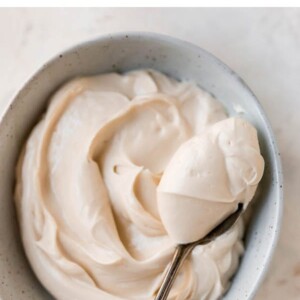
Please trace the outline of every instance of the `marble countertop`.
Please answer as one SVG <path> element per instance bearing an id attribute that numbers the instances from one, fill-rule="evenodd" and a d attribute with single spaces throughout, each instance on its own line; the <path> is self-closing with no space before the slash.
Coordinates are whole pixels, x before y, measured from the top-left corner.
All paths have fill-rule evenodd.
<path id="1" fill-rule="evenodd" d="M 270 120 L 276 135 L 282 157 L 284 177 L 285 201 L 283 222 L 280 240 L 268 274 L 255 299 L 260 300 L 270 299 L 275 300 L 295 300 L 300 298 L 300 241 L 299 237 L 300 227 L 300 185 L 297 181 L 300 177 L 300 155 L 299 146 L 300 120 L 299 116 L 300 104 L 300 9 L 165 9 L 142 9 L 94 8 L 92 9 L 0 9 L 0 111 L 4 108 L 23 82 L 43 63 L 55 54 L 72 45 L 107 33 L 136 30 L 158 32 L 171 35 L 194 43 L 214 54 L 236 71 L 245 80 L 261 102 Z"/>

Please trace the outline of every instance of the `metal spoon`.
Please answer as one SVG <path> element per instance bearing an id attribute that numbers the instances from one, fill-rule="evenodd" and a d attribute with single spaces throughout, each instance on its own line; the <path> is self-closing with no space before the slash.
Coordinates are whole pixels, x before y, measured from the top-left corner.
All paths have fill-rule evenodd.
<path id="1" fill-rule="evenodd" d="M 236 222 L 239 218 L 243 211 L 243 205 L 241 202 L 238 206 L 237 210 L 228 217 L 211 231 L 203 238 L 197 241 L 191 243 L 185 244 L 181 244 L 177 245 L 171 264 L 165 275 L 161 286 L 158 291 L 156 295 L 155 300 L 166 300 L 180 268 L 184 261 L 196 246 L 201 245 L 207 244 L 209 243 L 230 229 Z"/>

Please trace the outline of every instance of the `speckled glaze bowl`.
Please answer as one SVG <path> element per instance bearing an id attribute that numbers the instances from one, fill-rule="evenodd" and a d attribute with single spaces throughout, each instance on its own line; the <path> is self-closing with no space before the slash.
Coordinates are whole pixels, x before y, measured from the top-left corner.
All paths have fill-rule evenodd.
<path id="1" fill-rule="evenodd" d="M 277 240 L 281 222 L 282 206 L 282 181 L 280 159 L 272 130 L 263 110 L 254 95 L 240 78 L 224 64 L 210 54 L 196 46 L 170 37 L 149 33 L 120 33 L 99 38 L 93 41 L 80 44 L 57 56 L 41 68 L 24 86 L 11 102 L 9 107 L 0 118 L 0 299 L 6 300 L 11 299 L 31 300 L 36 299 L 53 299 L 42 286 L 33 274 L 24 254 L 19 234 L 13 198 L 16 162 L 22 146 L 31 130 L 45 109 L 50 95 L 62 84 L 73 77 L 116 71 L 121 72 L 139 68 L 153 68 L 158 70 L 178 79 L 186 79 L 193 80 L 223 103 L 231 116 L 239 114 L 254 124 L 258 130 L 261 148 L 266 164 L 265 172 L 253 210 L 252 217 L 246 232 L 245 241 L 245 252 L 238 270 L 233 279 L 233 284 L 223 299 L 234 300 L 252 299 L 260 284 L 270 262 Z"/>

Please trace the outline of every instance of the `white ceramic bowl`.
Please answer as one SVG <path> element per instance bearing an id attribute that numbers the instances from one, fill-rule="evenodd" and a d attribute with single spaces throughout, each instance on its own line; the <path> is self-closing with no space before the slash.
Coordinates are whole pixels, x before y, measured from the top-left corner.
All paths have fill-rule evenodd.
<path id="1" fill-rule="evenodd" d="M 277 241 L 281 221 L 282 207 L 282 179 L 279 155 L 271 128 L 261 107 L 254 95 L 240 78 L 224 64 L 210 54 L 200 48 L 193 45 L 170 37 L 149 33 L 122 33 L 103 37 L 96 40 L 78 45 L 56 57 L 42 67 L 24 86 L 12 101 L 0 120 L 0 296 L 3 300 L 14 299 L 53 299 L 35 278 L 25 257 L 20 240 L 13 200 L 15 164 L 22 146 L 31 130 L 45 109 L 50 95 L 63 83 L 75 76 L 96 74 L 114 71 L 126 71 L 139 68 L 153 68 L 158 70 L 178 79 L 189 79 L 195 81 L 203 88 L 211 93 L 224 104 L 230 114 L 234 115 L 238 113 L 253 123 L 258 130 L 261 148 L 266 164 L 264 176 L 260 185 L 261 189 L 256 203 L 251 221 L 247 229 L 245 244 L 246 250 L 231 287 L 224 299 L 236 300 L 252 299 L 260 284 L 268 266 Z"/>

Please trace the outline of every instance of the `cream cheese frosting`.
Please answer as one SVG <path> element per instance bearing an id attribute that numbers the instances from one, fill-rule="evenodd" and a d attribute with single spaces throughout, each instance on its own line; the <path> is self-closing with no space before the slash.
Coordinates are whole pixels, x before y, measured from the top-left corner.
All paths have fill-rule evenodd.
<path id="1" fill-rule="evenodd" d="M 203 237 L 208 233 L 219 223 L 236 210 L 239 203 L 243 203 L 245 210 L 253 197 L 258 184 L 263 174 L 264 162 L 260 152 L 256 131 L 254 127 L 244 120 L 237 118 L 228 118 L 213 125 L 201 134 L 194 137 L 182 144 L 171 159 L 165 170 L 158 187 L 158 205 L 161 218 L 170 236 L 178 243 L 184 244 L 193 242 Z"/>
<path id="2" fill-rule="evenodd" d="M 122 75 L 114 73 L 74 79 L 63 86 L 52 96 L 47 112 L 32 132 L 20 157 L 17 169 L 16 204 L 25 252 L 37 277 L 56 299 L 63 300 L 146 300 L 153 299 L 162 279 L 163 273 L 173 254 L 176 243 L 191 241 L 201 237 L 223 218 L 234 210 L 238 202 L 248 203 L 252 198 L 263 171 L 263 160 L 260 153 L 255 129 L 246 121 L 236 118 L 228 118 L 221 104 L 194 84 L 189 82 L 179 82 L 153 70 L 137 70 Z M 242 251 L 243 222 L 241 219 L 232 229 L 207 246 L 197 246 L 182 268 L 169 297 L 173 300 L 188 299 L 217 299 L 225 292 L 236 269 Z"/>

